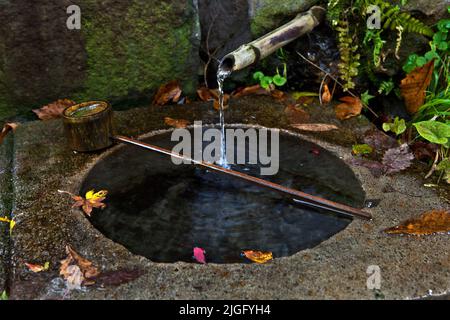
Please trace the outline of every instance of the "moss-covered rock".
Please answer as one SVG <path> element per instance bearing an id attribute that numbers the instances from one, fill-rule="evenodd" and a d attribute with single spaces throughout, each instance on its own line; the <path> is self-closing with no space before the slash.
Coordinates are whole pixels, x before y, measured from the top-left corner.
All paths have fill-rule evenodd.
<path id="1" fill-rule="evenodd" d="M 66 25 L 69 16 L 66 12 L 68 6 L 74 3 L 69 0 L 43 0 L 38 3 L 26 1 L 0 1 L 0 100 L 0 118 L 8 117 L 18 113 L 29 112 L 32 108 L 40 106 L 60 98 L 69 98 L 79 101 L 94 99 L 106 99 L 112 101 L 126 101 L 131 98 L 149 100 L 160 84 L 177 78 L 181 81 L 186 92 L 194 91 L 198 66 L 198 19 L 193 0 L 174 1 L 138 0 L 123 1 L 119 0 L 81 0 L 77 2 L 81 10 L 82 23 L 81 30 L 69 30 Z"/>
<path id="2" fill-rule="evenodd" d="M 260 36 L 276 28 L 296 15 L 301 12 L 306 11 L 311 7 L 319 2 L 319 0 L 285 0 L 281 1 L 277 0 L 250 0 L 250 14 L 252 18 L 251 29 L 254 36 Z"/>

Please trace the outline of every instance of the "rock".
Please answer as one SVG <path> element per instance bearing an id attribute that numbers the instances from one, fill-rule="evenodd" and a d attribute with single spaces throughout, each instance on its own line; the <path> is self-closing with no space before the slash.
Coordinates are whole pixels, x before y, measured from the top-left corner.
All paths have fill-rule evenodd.
<path id="1" fill-rule="evenodd" d="M 318 0 L 285 0 L 281 1 L 273 0 L 249 0 L 249 14 L 251 18 L 251 29 L 254 36 L 260 36 L 275 29 L 296 16 L 299 13 L 306 11 L 311 7 L 319 2 Z"/>
<path id="2" fill-rule="evenodd" d="M 65 9 L 74 2 L 67 0 L 43 0 L 38 3 L 23 1 L 0 1 L 0 71 L 0 117 L 13 115 L 15 111 L 27 111 L 34 107 L 38 107 L 59 98 L 69 98 L 79 102 L 94 99 L 107 99 L 113 102 L 130 98 L 144 98 L 149 101 L 155 90 L 163 83 L 175 79 L 182 81 L 186 92 L 194 92 L 198 65 L 198 20 L 195 7 L 192 0 L 171 1 L 150 1 L 134 0 L 130 1 L 112 0 L 99 1 L 83 0 L 78 1 L 82 19 L 81 30 L 69 30 L 65 24 L 69 16 Z"/>
<path id="3" fill-rule="evenodd" d="M 435 23 L 439 20 L 443 18 L 449 18 L 450 16 L 447 9 L 450 5 L 450 0 L 409 0 L 403 8 L 413 13 L 415 12 L 419 12 L 426 16 L 428 21 L 430 25 Z"/>

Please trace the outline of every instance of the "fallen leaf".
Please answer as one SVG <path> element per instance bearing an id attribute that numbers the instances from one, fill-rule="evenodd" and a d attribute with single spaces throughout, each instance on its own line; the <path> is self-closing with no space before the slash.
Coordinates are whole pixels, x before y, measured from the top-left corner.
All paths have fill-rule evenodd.
<path id="1" fill-rule="evenodd" d="M 181 128 L 186 128 L 190 123 L 189 121 L 181 119 L 173 119 L 169 117 L 166 117 L 165 120 L 165 124 L 172 127 L 180 129 Z"/>
<path id="2" fill-rule="evenodd" d="M 112 286 L 119 286 L 135 280 L 144 274 L 144 270 L 134 269 L 132 270 L 121 270 L 104 272 L 95 278 L 96 285 L 101 287 Z"/>
<path id="3" fill-rule="evenodd" d="M 327 104 L 331 102 L 332 98 L 332 97 L 331 93 L 327 84 L 325 84 L 323 88 L 322 95 L 322 103 Z"/>
<path id="4" fill-rule="evenodd" d="M 77 103 L 73 101 L 68 99 L 60 99 L 45 106 L 39 109 L 36 109 L 32 111 L 37 115 L 39 119 L 44 120 L 48 120 L 60 118 L 62 115 L 64 110 L 76 104 Z"/>
<path id="5" fill-rule="evenodd" d="M 290 124 L 292 125 L 290 126 L 303 131 L 318 132 L 325 132 L 334 130 L 338 130 L 338 127 L 334 125 L 328 124 L 314 123 L 316 124 Z"/>
<path id="6" fill-rule="evenodd" d="M 382 163 L 384 167 L 384 171 L 388 174 L 396 173 L 404 170 L 411 166 L 414 155 L 410 151 L 408 144 L 404 144 L 399 147 L 387 150 L 383 158 Z"/>
<path id="7" fill-rule="evenodd" d="M 204 249 L 196 247 L 193 251 L 194 253 L 194 257 L 196 261 L 202 264 L 206 264 L 206 251 Z"/>
<path id="8" fill-rule="evenodd" d="M 212 93 L 211 94 L 211 90 L 206 87 L 202 87 L 197 90 L 197 93 L 199 97 L 202 101 L 210 101 L 215 99 Z"/>
<path id="9" fill-rule="evenodd" d="M 285 99 L 286 95 L 283 91 L 275 89 L 270 92 L 270 93 L 273 98 L 279 101 L 283 101 Z"/>
<path id="10" fill-rule="evenodd" d="M 286 116 L 289 123 L 294 124 L 296 125 L 305 123 L 309 121 L 310 117 L 309 113 L 301 108 L 297 107 L 296 105 L 290 104 L 285 108 L 284 112 Z"/>
<path id="11" fill-rule="evenodd" d="M 266 252 L 249 250 L 247 251 L 243 251 L 243 255 L 250 260 L 257 263 L 262 264 L 266 263 L 272 260 L 273 260 L 273 253 L 271 252 Z"/>
<path id="12" fill-rule="evenodd" d="M 181 97 L 182 91 L 179 84 L 176 80 L 161 86 L 158 91 L 154 98 L 153 103 L 154 104 L 161 106 L 168 104 L 171 101 L 177 103 Z"/>
<path id="13" fill-rule="evenodd" d="M 94 278 L 98 276 L 99 274 L 98 270 L 93 265 L 90 261 L 82 257 L 69 246 L 66 247 L 67 258 L 61 261 L 60 271 L 60 275 L 62 275 L 66 281 L 68 288 L 75 289 L 80 289 L 82 285 L 87 286 L 95 284 Z"/>
<path id="14" fill-rule="evenodd" d="M 401 94 L 404 98 L 406 107 L 408 112 L 412 114 L 416 113 L 419 109 L 424 103 L 426 95 L 426 91 L 431 82 L 434 69 L 434 60 L 433 60 L 421 67 L 417 68 L 407 75 L 405 79 L 402 80 L 400 86 Z"/>
<path id="15" fill-rule="evenodd" d="M 1 132 L 0 133 L 0 143 L 1 145 L 3 141 L 7 134 L 11 131 L 15 131 L 18 126 L 18 124 L 14 123 L 6 123 L 3 128 Z"/>
<path id="16" fill-rule="evenodd" d="M 353 145 L 352 148 L 352 154 L 355 155 L 365 155 L 370 154 L 374 151 L 372 147 L 366 144 L 361 144 L 357 145 Z"/>
<path id="17" fill-rule="evenodd" d="M 97 192 L 97 193 L 93 190 L 87 192 L 84 198 L 80 196 L 74 195 L 70 192 L 58 190 L 58 192 L 62 194 L 66 194 L 70 195 L 75 202 L 72 206 L 74 208 L 81 207 L 85 214 L 90 217 L 94 208 L 98 208 L 102 209 L 106 208 L 106 204 L 102 202 L 107 198 L 108 191 L 104 190 Z"/>
<path id="18" fill-rule="evenodd" d="M 344 120 L 360 115 L 362 111 L 363 105 L 360 99 L 356 97 L 349 96 L 345 96 L 340 99 L 343 103 L 335 107 L 336 117 L 340 120 Z"/>
<path id="19" fill-rule="evenodd" d="M 398 147 L 399 145 L 396 139 L 395 139 L 381 131 L 375 128 L 376 129 L 371 129 L 365 132 L 363 140 L 364 140 L 364 143 L 369 145 L 375 149 L 377 151 L 383 151 L 389 149 Z"/>
<path id="20" fill-rule="evenodd" d="M 238 98 L 236 97 L 241 97 L 251 95 L 269 95 L 272 93 L 271 92 L 263 88 L 258 84 L 257 85 L 251 86 L 236 90 L 237 91 L 233 92 L 232 96 Z"/>
<path id="21" fill-rule="evenodd" d="M 16 224 L 16 223 L 14 219 L 10 219 L 5 216 L 4 218 L 0 217 L 0 222 L 8 223 L 9 225 L 9 231 L 11 237 L 12 233 L 12 232 Z"/>
<path id="22" fill-rule="evenodd" d="M 404 222 L 397 226 L 384 230 L 384 232 L 388 234 L 411 235 L 430 235 L 440 233 L 450 233 L 450 212 L 446 210 L 431 210 L 433 211 L 426 212 L 419 216 L 420 217 L 410 219 Z"/>
<path id="23" fill-rule="evenodd" d="M 49 262 L 47 262 L 43 265 L 42 265 L 26 263 L 25 264 L 28 268 L 31 271 L 35 273 L 39 273 L 48 270 L 50 266 Z"/>

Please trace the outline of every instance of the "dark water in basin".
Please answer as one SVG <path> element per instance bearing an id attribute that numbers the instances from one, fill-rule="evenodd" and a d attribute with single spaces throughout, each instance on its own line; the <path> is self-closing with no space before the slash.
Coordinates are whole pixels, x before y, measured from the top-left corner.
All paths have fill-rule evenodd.
<path id="1" fill-rule="evenodd" d="M 127 145 L 107 157 L 94 166 L 83 183 L 82 194 L 91 189 L 109 189 L 106 210 L 94 212 L 91 221 L 95 227 L 112 240 L 123 245 L 132 252 L 147 257 L 156 262 L 173 262 L 180 261 L 193 262 L 192 253 L 194 246 L 206 249 L 208 262 L 222 263 L 245 262 L 240 254 L 243 249 L 272 251 L 275 257 L 289 256 L 301 250 L 313 247 L 345 228 L 352 220 L 303 206 L 271 191 L 225 176 L 203 170 L 190 165 L 174 166 L 168 157 Z M 275 176 L 263 176 L 268 180 L 312 194 L 357 207 L 363 207 L 365 195 L 358 180 L 344 162 L 324 149 L 291 135 L 280 134 L 280 172 Z M 149 137 L 143 141 L 170 149 L 175 143 L 170 141 L 170 133 Z M 232 169 L 258 176 L 259 170 L 257 166 L 235 165 Z"/>

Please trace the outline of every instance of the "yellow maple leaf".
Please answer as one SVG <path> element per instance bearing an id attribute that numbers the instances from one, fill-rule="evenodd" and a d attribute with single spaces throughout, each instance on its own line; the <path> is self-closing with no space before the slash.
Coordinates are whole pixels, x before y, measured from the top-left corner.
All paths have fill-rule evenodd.
<path id="1" fill-rule="evenodd" d="M 101 199 L 106 197 L 108 193 L 108 191 L 104 190 L 97 192 L 97 194 L 94 190 L 90 190 L 92 191 L 87 192 L 85 198 L 90 201 L 97 201 Z"/>

